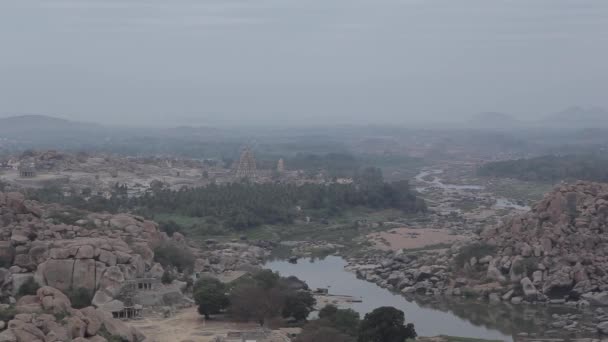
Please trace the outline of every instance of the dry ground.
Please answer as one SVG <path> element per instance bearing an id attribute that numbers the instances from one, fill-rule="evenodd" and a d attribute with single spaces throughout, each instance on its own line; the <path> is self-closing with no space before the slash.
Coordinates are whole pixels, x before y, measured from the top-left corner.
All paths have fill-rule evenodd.
<path id="1" fill-rule="evenodd" d="M 457 235 L 451 235 L 450 230 L 425 228 L 417 229 L 403 227 L 389 230 L 389 231 L 370 234 L 368 237 L 374 244 L 377 248 L 385 250 L 414 249 L 418 249 L 440 244 L 449 244 L 466 239 L 466 237 Z"/>
<path id="2" fill-rule="evenodd" d="M 153 341 L 158 342 L 179 342 L 183 341 L 204 342 L 208 342 L 212 341 L 214 336 L 224 336 L 231 331 L 241 331 L 254 330 L 259 326 L 256 324 L 250 324 L 230 322 L 218 320 L 213 320 L 205 321 L 202 316 L 198 314 L 196 306 L 178 311 L 172 316 L 168 318 L 158 317 L 147 317 L 141 320 L 131 321 L 126 323 L 137 328 Z"/>

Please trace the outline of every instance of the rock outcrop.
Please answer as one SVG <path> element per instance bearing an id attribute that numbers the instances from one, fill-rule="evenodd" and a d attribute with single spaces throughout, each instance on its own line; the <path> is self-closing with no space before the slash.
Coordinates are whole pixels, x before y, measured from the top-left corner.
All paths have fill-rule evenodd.
<path id="1" fill-rule="evenodd" d="M 585 182 L 569 185 L 563 185 L 550 192 L 527 213 L 509 218 L 501 224 L 487 228 L 476 238 L 465 244 L 457 243 L 447 250 L 426 252 L 380 252 L 376 255 L 358 259 L 351 259 L 348 268 L 355 272 L 361 277 L 385 287 L 407 294 L 433 295 L 444 294 L 463 296 L 485 297 L 492 301 L 508 301 L 515 304 L 525 302 L 547 302 L 559 304 L 608 306 L 608 184 Z"/>
<path id="2" fill-rule="evenodd" d="M 142 333 L 120 321 L 112 318 L 111 314 L 100 309 L 89 307 L 79 310 L 72 308 L 70 301 L 60 290 L 46 286 L 38 290 L 36 296 L 23 296 L 17 305 L 18 311 L 25 305 L 39 308 L 35 311 L 16 314 L 6 325 L 6 330 L 0 331 L 0 341 L 23 342 L 72 341 L 93 341 L 102 342 L 108 339 L 118 339 L 122 341 L 135 342 L 145 341 L 145 337 Z M 8 305 L 1 304 L 0 310 L 7 310 Z"/>
<path id="3" fill-rule="evenodd" d="M 500 265 L 503 271 L 501 275 L 511 282 L 519 281 L 520 277 L 530 276 L 524 287 L 531 293 L 536 290 L 545 300 L 579 300 L 581 296 L 608 291 L 608 184 L 585 182 L 579 182 L 573 185 L 563 185 L 548 194 L 527 213 L 510 219 L 502 225 L 484 230 L 481 234 L 481 243 L 496 247 L 496 252 L 489 265 L 494 266 Z"/>
<path id="4" fill-rule="evenodd" d="M 49 286 L 65 293 L 76 290 L 86 293 L 91 297 L 102 298 L 107 302 L 125 300 L 119 296 L 124 293 L 123 289 L 126 285 L 137 286 L 138 279 L 156 279 L 157 287 L 162 292 L 165 286 L 159 282 L 165 268 L 154 261 L 154 249 L 161 244 L 172 240 L 165 234 L 160 232 L 156 223 L 134 215 L 120 214 L 115 215 L 84 212 L 55 205 L 43 205 L 34 201 L 28 201 L 21 193 L 0 193 L 0 267 L 0 301 L 7 303 L 10 296 L 15 296 L 22 284 L 33 278 L 40 286 Z M 175 295 L 180 296 L 179 286 L 175 285 L 169 289 Z M 30 308 L 36 305 L 29 303 Z"/>

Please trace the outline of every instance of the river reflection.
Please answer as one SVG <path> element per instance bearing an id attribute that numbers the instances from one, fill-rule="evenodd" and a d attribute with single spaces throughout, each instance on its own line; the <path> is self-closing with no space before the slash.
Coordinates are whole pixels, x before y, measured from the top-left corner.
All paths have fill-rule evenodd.
<path id="1" fill-rule="evenodd" d="M 495 324 L 488 322 L 483 316 L 495 317 L 499 321 L 511 319 L 498 311 L 498 317 L 488 315 L 491 310 L 479 311 L 485 304 L 478 307 L 466 305 L 465 306 L 457 305 L 453 307 L 433 301 L 428 301 L 420 305 L 412 301 L 408 301 L 401 295 L 395 294 L 372 283 L 359 279 L 352 273 L 344 270 L 346 263 L 341 257 L 330 256 L 321 260 L 301 260 L 296 264 L 292 264 L 286 261 L 275 261 L 269 262 L 264 266 L 285 276 L 295 276 L 307 282 L 311 288 L 329 288 L 330 294 L 348 295 L 363 299 L 361 303 L 353 303 L 351 307 L 362 315 L 367 313 L 380 306 L 393 306 L 405 312 L 407 321 L 415 324 L 418 334 L 422 336 L 450 335 L 457 336 L 491 339 L 503 341 L 513 341 L 511 334 L 513 329 L 498 329 Z"/>

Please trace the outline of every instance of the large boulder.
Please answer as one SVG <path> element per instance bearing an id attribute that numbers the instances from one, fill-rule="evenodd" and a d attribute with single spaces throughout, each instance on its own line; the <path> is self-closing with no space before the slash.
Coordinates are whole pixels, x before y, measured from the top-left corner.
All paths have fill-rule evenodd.
<path id="1" fill-rule="evenodd" d="M 92 336 L 97 334 L 100 329 L 102 325 L 103 319 L 103 315 L 97 310 L 93 307 L 88 307 L 80 310 L 80 311 L 84 316 L 84 320 L 87 324 L 86 333 L 87 336 Z"/>
<path id="2" fill-rule="evenodd" d="M 67 296 L 57 289 L 49 286 L 44 286 L 37 290 L 37 295 L 44 309 L 54 313 L 63 313 L 68 311 L 71 307 L 71 302 Z"/>
<path id="3" fill-rule="evenodd" d="M 137 341 L 130 327 L 123 322 L 119 320 L 113 319 L 111 314 L 103 311 L 99 310 L 103 318 L 103 327 L 107 330 L 110 335 L 120 337 L 123 341 L 130 342 L 135 342 Z"/>
<path id="4" fill-rule="evenodd" d="M 549 275 L 545 281 L 543 288 L 543 292 L 547 297 L 552 298 L 560 299 L 564 297 L 569 294 L 572 289 L 574 284 L 570 274 L 570 270 L 569 267 L 563 267 L 558 270 L 554 273 Z"/>
<path id="5" fill-rule="evenodd" d="M 608 291 L 603 291 L 605 292 L 583 294 L 582 298 L 588 301 L 591 305 L 596 306 L 608 306 Z"/>
<path id="6" fill-rule="evenodd" d="M 95 260 L 91 259 L 76 259 L 74 264 L 71 287 L 74 289 L 78 289 L 82 288 L 87 290 L 92 294 L 96 289 L 96 264 Z"/>
<path id="7" fill-rule="evenodd" d="M 537 300 L 538 294 L 538 292 L 532 281 L 527 277 L 526 277 L 522 279 L 520 283 L 526 300 L 533 301 Z"/>
<path id="8" fill-rule="evenodd" d="M 50 259 L 38 266 L 38 272 L 40 273 L 42 282 L 47 285 L 65 291 L 69 290 L 72 286 L 72 277 L 74 269 L 74 265 L 75 261 L 72 259 L 58 260 L 60 259 Z"/>

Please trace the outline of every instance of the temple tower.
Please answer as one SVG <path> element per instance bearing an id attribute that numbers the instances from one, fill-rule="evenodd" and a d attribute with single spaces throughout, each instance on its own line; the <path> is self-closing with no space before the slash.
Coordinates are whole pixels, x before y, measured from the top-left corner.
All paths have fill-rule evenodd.
<path id="1" fill-rule="evenodd" d="M 236 177 L 240 179 L 241 178 L 254 178 L 256 175 L 256 164 L 255 159 L 251 150 L 247 147 L 243 149 L 241 154 L 236 172 Z"/>

